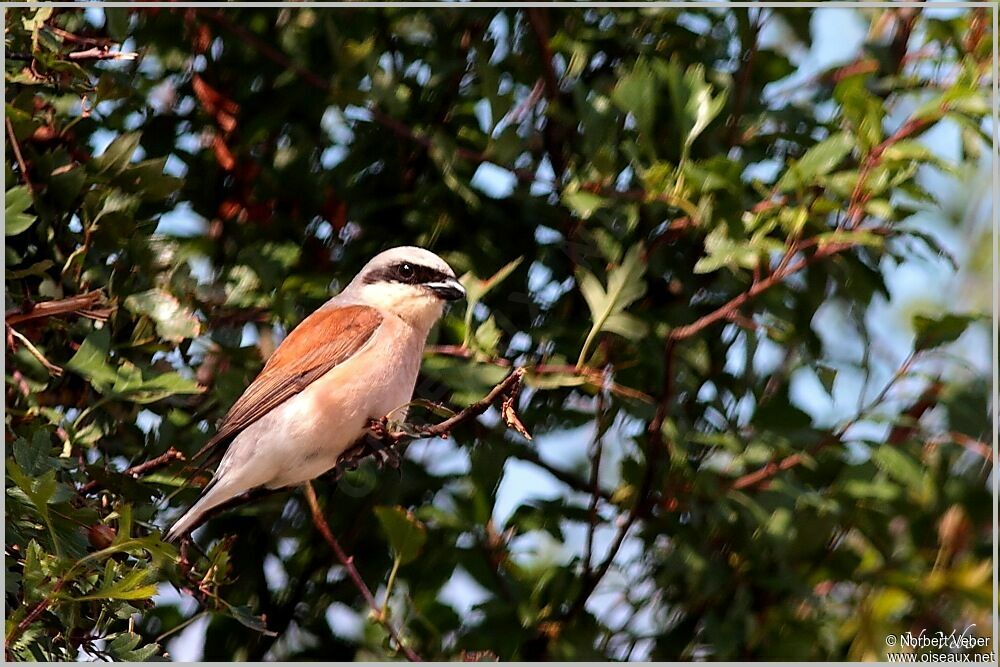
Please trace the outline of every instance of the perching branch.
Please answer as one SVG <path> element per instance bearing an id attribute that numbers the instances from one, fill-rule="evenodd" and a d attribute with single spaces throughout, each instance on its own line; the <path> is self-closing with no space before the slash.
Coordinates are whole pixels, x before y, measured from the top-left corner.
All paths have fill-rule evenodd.
<path id="1" fill-rule="evenodd" d="M 498 384 L 482 399 L 470 405 L 443 421 L 433 425 L 417 427 L 411 430 L 389 430 L 387 419 L 373 420 L 369 423 L 370 436 L 369 441 L 362 441 L 356 446 L 348 450 L 338 461 L 337 468 L 352 467 L 362 459 L 373 454 L 388 455 L 391 459 L 399 446 L 416 439 L 440 437 L 447 438 L 453 429 L 480 416 L 498 400 L 503 399 L 500 412 L 505 423 L 530 440 L 530 435 L 524 427 L 516 413 L 514 404 L 521 388 L 525 372 L 525 368 L 517 368 Z"/>
<path id="2" fill-rule="evenodd" d="M 588 385 L 597 388 L 605 387 L 605 382 L 612 393 L 624 397 L 642 401 L 651 404 L 655 402 L 651 396 L 634 388 L 611 381 L 607 381 L 602 370 L 586 366 L 578 368 L 572 364 L 548 364 L 543 363 L 525 368 L 533 375 L 557 375 L 561 374 L 582 377 Z M 474 353 L 470 348 L 459 345 L 436 345 L 425 348 L 428 352 L 445 356 L 467 359 L 474 357 Z M 479 360 L 480 362 L 506 368 L 511 366 L 511 361 L 501 358 Z"/>
<path id="3" fill-rule="evenodd" d="M 371 591 L 365 583 L 353 562 L 353 557 L 348 556 L 334 536 L 322 513 L 316 494 L 310 482 L 306 482 L 303 486 L 314 524 L 347 572 L 350 578 L 370 608 L 373 618 L 383 626 L 409 661 L 414 662 L 419 662 L 423 659 L 411 648 L 404 643 L 397 629 L 382 612 Z"/>

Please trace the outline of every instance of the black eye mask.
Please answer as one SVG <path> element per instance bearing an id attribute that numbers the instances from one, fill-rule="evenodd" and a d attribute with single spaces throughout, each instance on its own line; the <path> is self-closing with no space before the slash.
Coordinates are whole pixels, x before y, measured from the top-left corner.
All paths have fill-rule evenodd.
<path id="1" fill-rule="evenodd" d="M 452 280 L 452 276 L 437 269 L 409 262 L 400 262 L 371 272 L 364 279 L 364 283 L 369 284 L 380 282 L 391 282 L 416 285 Z"/>

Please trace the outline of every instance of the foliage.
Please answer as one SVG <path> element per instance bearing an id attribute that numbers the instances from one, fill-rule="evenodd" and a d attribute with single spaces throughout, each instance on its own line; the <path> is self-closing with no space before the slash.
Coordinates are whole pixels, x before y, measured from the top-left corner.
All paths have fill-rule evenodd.
<path id="1" fill-rule="evenodd" d="M 883 657 L 887 634 L 990 628 L 991 522 L 988 379 L 960 350 L 982 330 L 981 313 L 959 299 L 915 312 L 888 344 L 868 313 L 895 298 L 886 278 L 898 265 L 949 254 L 912 220 L 944 210 L 928 179 L 970 173 L 986 144 L 991 37 L 983 8 L 938 16 L 910 8 L 845 10 L 869 27 L 863 48 L 832 68 L 804 76 L 797 55 L 812 45 L 811 10 L 461 8 L 57 9 L 27 6 L 6 11 L 6 498 L 7 651 L 10 659 L 151 658 L 204 617 L 204 659 L 346 659 L 398 657 L 383 623 L 399 626 L 407 646 L 424 658 L 834 659 Z M 332 530 L 385 606 L 375 615 L 318 534 L 300 490 L 282 491 L 213 519 L 185 555 L 161 541 L 161 529 L 207 480 L 179 457 L 197 452 L 281 337 L 383 247 L 404 243 L 432 247 L 457 268 L 472 297 L 434 332 L 417 392 L 430 421 L 483 396 L 516 365 L 529 369 L 517 412 L 535 438 L 530 443 L 489 413 L 444 439 L 410 445 L 399 474 L 372 466 L 316 483 Z M 496 503 L 528 468 L 548 481 L 507 514 Z M 947 160 L 928 138 L 939 129 L 958 138 Z M 803 401 L 802 386 L 832 409 L 826 417 Z"/>

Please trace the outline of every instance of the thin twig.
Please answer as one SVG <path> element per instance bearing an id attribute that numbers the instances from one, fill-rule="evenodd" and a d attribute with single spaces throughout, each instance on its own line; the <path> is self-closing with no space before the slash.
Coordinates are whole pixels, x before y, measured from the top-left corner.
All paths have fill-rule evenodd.
<path id="1" fill-rule="evenodd" d="M 6 131 L 16 160 L 23 179 L 28 189 L 32 194 L 36 191 L 28 173 L 28 170 L 21 151 L 20 145 L 17 139 L 9 115 L 5 120 Z"/>
<path id="2" fill-rule="evenodd" d="M 744 111 L 751 73 L 758 48 L 758 39 L 764 20 L 764 13 L 762 9 L 758 9 L 756 15 L 750 22 L 748 27 L 749 37 L 748 43 L 744 43 L 745 51 L 742 55 L 739 71 L 736 77 L 736 89 L 733 101 L 733 111 L 727 121 L 727 144 L 731 146 L 735 145 L 739 137 L 739 123 Z"/>
<path id="3" fill-rule="evenodd" d="M 71 52 L 55 56 L 57 60 L 70 61 L 101 60 L 133 60 L 137 59 L 139 54 L 135 52 L 111 51 L 108 46 L 101 46 L 87 49 L 81 51 Z M 7 51 L 5 54 L 6 59 L 27 62 L 37 62 L 34 54 L 25 52 L 17 52 Z"/>
<path id="4" fill-rule="evenodd" d="M 675 328 L 667 335 L 674 340 L 681 340 L 692 337 L 719 320 L 726 319 L 746 303 L 808 265 L 854 246 L 850 243 L 830 243 L 820 248 L 813 254 L 770 274 L 720 307 L 690 324 Z"/>
<path id="5" fill-rule="evenodd" d="M 67 582 L 67 578 L 63 577 L 57 581 L 49 595 L 37 603 L 21 621 L 8 632 L 5 638 L 6 651 L 9 652 L 14 640 L 24 632 L 34 621 L 38 619 L 51 604 L 54 600 L 56 596 Z"/>
<path id="6" fill-rule="evenodd" d="M 576 491 L 583 493 L 594 493 L 604 501 L 610 504 L 612 497 L 612 493 L 602 488 L 595 487 L 584 480 L 571 473 L 551 465 L 541 458 L 534 449 L 526 447 L 513 451 L 511 455 L 516 458 L 530 463 L 544 470 L 561 482 Z"/>
<path id="7" fill-rule="evenodd" d="M 545 88 L 546 97 L 551 100 L 557 97 L 559 93 L 559 86 L 558 77 L 555 71 L 553 55 L 549 41 L 549 30 L 547 9 L 535 7 L 525 8 L 525 13 L 536 40 L 543 65 L 542 72 Z"/>
<path id="8" fill-rule="evenodd" d="M 600 497 L 600 468 L 602 460 L 604 447 L 604 439 L 602 430 L 602 421 L 606 409 L 604 392 L 599 392 L 597 396 L 597 402 L 595 418 L 595 436 L 591 443 L 590 462 L 590 477 L 591 497 L 588 508 L 587 533 L 583 563 L 584 567 L 584 576 L 589 577 L 592 573 L 592 563 L 594 540 L 599 516 L 597 510 Z"/>
<path id="9" fill-rule="evenodd" d="M 102 37 L 93 37 L 77 35 L 62 29 L 56 26 L 45 24 L 43 28 L 62 38 L 65 41 L 83 45 L 100 46 L 104 46 L 112 44 L 113 40 Z"/>
<path id="10" fill-rule="evenodd" d="M 662 432 L 662 426 L 669 411 L 669 407 L 673 397 L 674 361 L 677 341 L 668 337 L 665 342 L 664 355 L 663 384 L 656 411 L 647 428 L 648 442 L 646 450 L 646 464 L 643 478 L 634 503 L 601 564 L 588 576 L 584 577 L 580 592 L 562 618 L 566 622 L 584 609 L 587 601 L 610 569 L 630 531 L 647 507 L 661 456 L 666 447 Z"/>
<path id="11" fill-rule="evenodd" d="M 9 336 L 15 338 L 21 342 L 25 347 L 46 369 L 50 374 L 57 377 L 63 374 L 62 368 L 48 361 L 46 357 L 23 335 L 8 324 L 7 327 L 7 332 Z"/>
<path id="12" fill-rule="evenodd" d="M 349 557 L 334 536 L 322 513 L 316 494 L 310 482 L 306 482 L 303 486 L 314 524 L 347 572 L 349 577 L 363 597 L 371 610 L 373 618 L 383 626 L 409 661 L 414 662 L 419 662 L 423 659 L 414 651 L 404 643 L 397 629 L 381 611 L 371 591 L 365 583 L 353 562 L 353 557 Z"/>
<path id="13" fill-rule="evenodd" d="M 797 452 L 781 459 L 769 462 L 761 467 L 734 480 L 730 486 L 731 489 L 740 490 L 757 486 L 781 472 L 800 465 L 830 445 L 840 443 L 846 431 L 863 419 L 865 415 L 880 404 L 894 385 L 909 372 L 917 356 L 911 353 L 900 366 L 879 393 L 851 419 L 832 433 L 802 452 Z M 934 403 L 937 395 L 940 391 L 939 385 L 935 381 L 924 393 L 903 415 L 913 422 L 919 419 Z M 891 431 L 887 441 L 891 444 L 897 444 L 908 438 L 913 429 L 908 425 L 898 425 Z"/>
<path id="14" fill-rule="evenodd" d="M 65 55 L 65 58 L 72 61 L 89 60 L 134 60 L 138 58 L 138 53 L 134 52 L 111 51 L 107 45 L 69 53 Z"/>
<path id="15" fill-rule="evenodd" d="M 121 472 L 121 475 L 137 479 L 147 474 L 165 467 L 175 461 L 182 461 L 186 460 L 182 452 L 170 447 L 164 454 L 144 462 L 128 468 Z M 92 480 L 79 489 L 80 494 L 86 494 L 101 486 L 97 480 Z"/>

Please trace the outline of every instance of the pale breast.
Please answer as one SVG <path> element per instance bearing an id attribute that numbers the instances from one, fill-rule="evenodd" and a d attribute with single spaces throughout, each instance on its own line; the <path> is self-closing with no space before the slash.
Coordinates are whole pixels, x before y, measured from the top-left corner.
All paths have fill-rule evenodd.
<path id="1" fill-rule="evenodd" d="M 424 341 L 422 336 L 396 318 L 388 317 L 369 344 L 350 359 L 334 368 L 297 395 L 274 410 L 270 416 L 260 421 L 256 439 L 283 440 L 279 456 L 273 461 L 275 474 L 270 486 L 285 486 L 311 479 L 331 468 L 343 452 L 364 434 L 369 419 L 382 417 L 392 412 L 391 419 L 402 421 L 405 417 L 405 409 L 400 409 L 411 399 L 422 356 Z"/>

